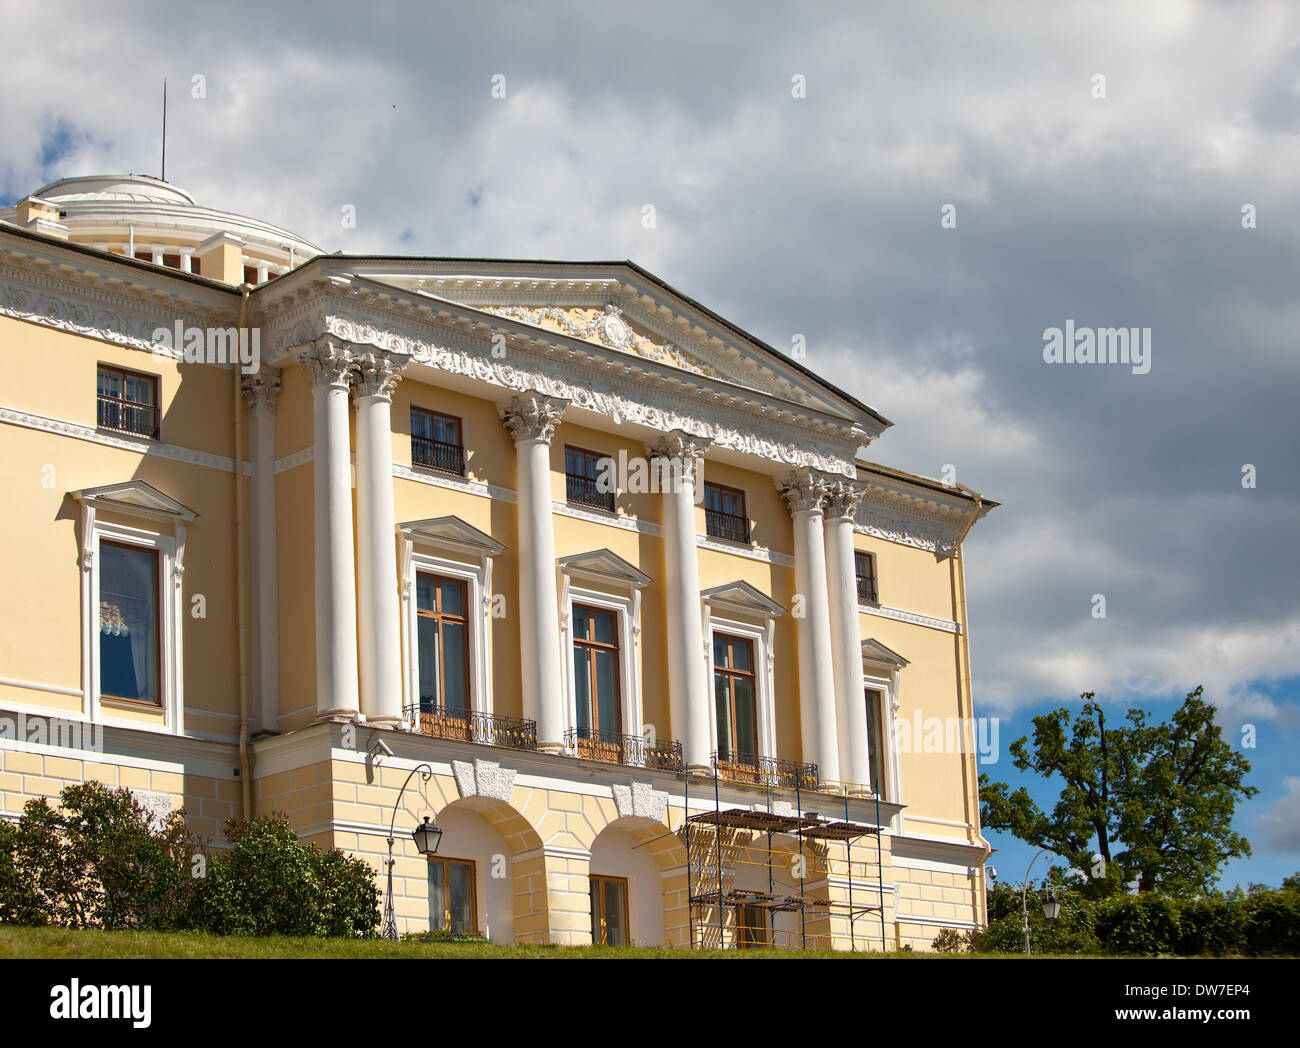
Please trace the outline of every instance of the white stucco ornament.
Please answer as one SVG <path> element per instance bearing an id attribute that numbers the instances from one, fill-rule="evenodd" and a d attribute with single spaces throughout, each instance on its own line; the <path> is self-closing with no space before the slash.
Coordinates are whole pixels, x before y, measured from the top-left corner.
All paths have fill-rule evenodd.
<path id="1" fill-rule="evenodd" d="M 647 783 L 633 782 L 627 785 L 611 784 L 611 789 L 616 808 L 620 817 L 634 816 L 646 818 L 659 822 L 665 822 L 668 799 L 667 791 L 657 790 Z"/>
<path id="2" fill-rule="evenodd" d="M 452 761 L 452 771 L 460 794 L 463 798 L 479 796 L 502 801 L 509 801 L 516 772 L 512 769 L 502 769 L 499 763 L 477 759 L 472 762 Z"/>

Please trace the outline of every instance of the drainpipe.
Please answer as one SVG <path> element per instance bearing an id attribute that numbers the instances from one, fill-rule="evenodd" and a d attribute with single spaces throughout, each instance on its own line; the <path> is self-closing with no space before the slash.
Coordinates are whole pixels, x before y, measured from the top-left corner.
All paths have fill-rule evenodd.
<path id="1" fill-rule="evenodd" d="M 246 559 L 243 465 L 242 369 L 237 359 L 233 372 L 233 398 L 234 475 L 236 514 L 236 553 L 237 569 L 235 579 L 236 624 L 238 647 L 238 676 L 240 725 L 239 738 L 239 752 L 242 795 L 242 817 L 246 822 L 252 815 L 250 733 L 247 670 L 247 650 L 248 646 L 243 595 Z M 251 285 L 243 283 L 238 287 L 242 297 L 236 339 L 246 328 Z"/>

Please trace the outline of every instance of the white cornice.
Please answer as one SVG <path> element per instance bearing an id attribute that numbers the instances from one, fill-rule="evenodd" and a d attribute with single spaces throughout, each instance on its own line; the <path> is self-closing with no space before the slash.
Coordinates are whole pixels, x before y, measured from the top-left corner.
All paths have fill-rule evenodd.
<path id="1" fill-rule="evenodd" d="M 0 315 L 133 348 L 151 351 L 158 347 L 151 335 L 157 328 L 173 329 L 177 321 L 198 327 L 223 326 L 235 323 L 236 301 L 227 293 L 194 283 L 170 271 L 141 269 L 108 255 L 98 259 L 60 246 L 58 242 L 33 244 L 0 234 Z"/>
<path id="2" fill-rule="evenodd" d="M 161 457 L 227 472 L 233 471 L 233 459 L 171 444 L 164 444 L 107 433 L 79 423 L 54 419 L 0 405 L 0 422 L 73 438 L 137 453 Z"/>
<path id="3" fill-rule="evenodd" d="M 941 557 L 955 556 L 958 552 L 958 543 L 971 519 L 974 508 L 970 501 L 956 492 L 949 495 L 871 473 L 863 473 L 858 476 L 866 490 L 855 514 L 855 531 L 932 552 Z"/>

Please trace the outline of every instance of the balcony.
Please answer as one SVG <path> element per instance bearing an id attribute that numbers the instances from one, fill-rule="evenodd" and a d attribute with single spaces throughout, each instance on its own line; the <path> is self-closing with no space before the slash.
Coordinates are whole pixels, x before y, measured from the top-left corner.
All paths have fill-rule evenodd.
<path id="1" fill-rule="evenodd" d="M 821 782 L 816 764 L 797 762 L 741 753 L 722 755 L 715 752 L 711 755 L 713 766 L 719 778 L 728 782 L 774 789 L 817 791 Z"/>
<path id="2" fill-rule="evenodd" d="M 411 443 L 412 465 L 460 476 L 465 476 L 465 449 L 459 444 L 422 437 L 412 436 Z"/>
<path id="3" fill-rule="evenodd" d="M 706 509 L 706 534 L 711 537 L 721 538 L 741 544 L 750 544 L 749 517 L 716 509 Z"/>
<path id="4" fill-rule="evenodd" d="M 615 511 L 615 496 L 613 492 L 599 490 L 597 479 L 568 472 L 566 476 L 566 497 L 569 504 L 611 512 Z"/>
<path id="5" fill-rule="evenodd" d="M 100 394 L 97 398 L 97 424 L 99 428 L 153 439 L 157 439 L 158 431 L 158 410 L 156 406 L 125 401 L 119 398 Z"/>
<path id="6" fill-rule="evenodd" d="M 407 706 L 404 710 L 407 724 L 414 724 L 418 733 L 433 738 L 467 742 L 475 744 L 530 751 L 537 750 L 536 725 L 534 721 L 472 711 L 451 714 L 416 706 Z"/>
<path id="7" fill-rule="evenodd" d="M 567 751 L 580 758 L 621 765 L 680 773 L 685 770 L 681 743 L 674 740 L 660 740 L 650 744 L 642 736 L 594 731 L 587 729 L 568 729 L 563 736 Z"/>

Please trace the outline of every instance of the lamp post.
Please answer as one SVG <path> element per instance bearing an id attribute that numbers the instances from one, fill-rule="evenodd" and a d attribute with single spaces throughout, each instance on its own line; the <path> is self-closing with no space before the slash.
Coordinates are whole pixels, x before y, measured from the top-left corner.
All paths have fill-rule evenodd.
<path id="1" fill-rule="evenodd" d="M 406 787 L 418 771 L 422 782 L 427 782 L 432 777 L 432 769 L 427 763 L 421 763 L 412 769 L 404 783 L 395 802 L 388 835 L 387 884 L 383 937 L 394 941 L 398 940 L 393 889 L 393 868 L 396 862 L 393 853 L 395 841 L 394 832 L 396 815 Z M 412 837 L 420 853 L 426 856 L 436 854 L 443 832 L 425 815 L 422 824 L 418 825 L 412 833 Z"/>
<path id="2" fill-rule="evenodd" d="M 1023 930 L 1026 956 L 1031 954 L 1030 935 L 1030 928 L 1027 904 L 1027 888 L 1031 871 L 1038 858 L 1050 849 L 1040 849 L 1033 858 L 1028 868 L 1022 889 L 1022 904 Z M 1046 895 L 1041 905 L 1045 919 L 1054 920 L 1059 916 L 1061 904 L 1053 889 L 1048 885 Z"/>

